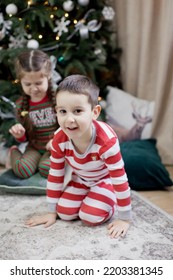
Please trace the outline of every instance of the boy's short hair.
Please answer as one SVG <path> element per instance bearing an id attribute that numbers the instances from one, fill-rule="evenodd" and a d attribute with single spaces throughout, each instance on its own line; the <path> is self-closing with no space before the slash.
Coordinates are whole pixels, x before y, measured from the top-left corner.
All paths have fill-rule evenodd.
<path id="1" fill-rule="evenodd" d="M 72 75 L 68 76 L 58 85 L 57 94 L 62 91 L 67 91 L 71 93 L 78 94 L 82 94 L 87 96 L 88 98 L 88 102 L 91 104 L 92 108 L 98 104 L 98 100 L 99 94 L 100 91 L 98 86 L 95 84 L 93 82 L 89 77 L 83 75 L 77 74 Z"/>

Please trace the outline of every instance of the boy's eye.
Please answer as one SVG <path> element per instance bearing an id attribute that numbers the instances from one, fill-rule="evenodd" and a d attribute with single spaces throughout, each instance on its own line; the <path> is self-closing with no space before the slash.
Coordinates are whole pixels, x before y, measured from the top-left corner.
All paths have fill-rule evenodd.
<path id="1" fill-rule="evenodd" d="M 60 114 L 65 114 L 66 112 L 66 110 L 62 109 L 58 111 Z"/>
<path id="2" fill-rule="evenodd" d="M 83 111 L 80 109 L 76 109 L 75 112 L 77 114 L 81 113 Z"/>
<path id="3" fill-rule="evenodd" d="M 64 109 L 62 109 L 57 106 L 55 106 L 55 109 L 58 114 L 65 114 L 66 112 L 66 110 Z"/>

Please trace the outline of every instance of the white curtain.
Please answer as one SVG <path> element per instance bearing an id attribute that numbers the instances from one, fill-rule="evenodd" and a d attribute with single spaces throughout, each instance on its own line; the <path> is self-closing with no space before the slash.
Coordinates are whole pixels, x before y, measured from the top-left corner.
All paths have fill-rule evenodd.
<path id="1" fill-rule="evenodd" d="M 166 164 L 173 164 L 173 85 L 173 0 L 115 0 L 111 2 L 116 11 L 115 20 L 118 32 L 118 42 L 122 50 L 121 64 L 122 78 L 124 90 L 140 98 L 151 100 L 155 100 L 156 104 L 152 131 L 152 136 L 157 138 L 157 146 L 163 162 Z"/>

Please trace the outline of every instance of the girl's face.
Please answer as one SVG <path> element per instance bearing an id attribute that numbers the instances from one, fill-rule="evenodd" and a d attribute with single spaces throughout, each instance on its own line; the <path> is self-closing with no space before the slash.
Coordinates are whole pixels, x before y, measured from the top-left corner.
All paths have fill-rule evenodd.
<path id="1" fill-rule="evenodd" d="M 35 71 L 33 72 L 23 72 L 23 75 L 21 79 L 21 83 L 23 90 L 25 93 L 25 94 L 30 96 L 32 102 L 38 102 L 42 100 L 46 95 L 48 88 L 48 77 L 46 77 L 42 71 Z"/>
<path id="2" fill-rule="evenodd" d="M 57 94 L 56 101 L 57 106 L 56 107 L 58 123 L 66 135 L 75 143 L 80 139 L 86 142 L 91 140 L 92 134 L 92 120 L 97 118 L 99 116 L 100 110 L 100 106 L 98 105 L 94 107 L 94 109 L 91 108 L 91 104 L 88 101 L 88 97 L 82 94 L 69 93 L 68 91 L 62 91 Z"/>

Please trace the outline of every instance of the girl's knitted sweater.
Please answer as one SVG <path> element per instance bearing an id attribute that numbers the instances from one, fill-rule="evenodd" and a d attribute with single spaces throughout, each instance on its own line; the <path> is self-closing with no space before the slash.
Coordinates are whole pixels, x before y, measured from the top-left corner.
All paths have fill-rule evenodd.
<path id="1" fill-rule="evenodd" d="M 31 145 L 31 143 L 28 144 L 30 145 L 42 153 L 43 152 L 45 151 L 45 147 L 46 145 L 53 136 L 54 133 L 59 126 L 58 125 L 56 115 L 52 107 L 51 101 L 49 100 L 47 94 L 41 101 L 37 102 L 32 102 L 30 99 L 29 106 L 29 111 L 28 113 L 33 125 L 34 129 L 33 140 L 34 140 Z M 16 108 L 20 113 L 21 111 L 22 97 L 20 97 L 16 102 Z M 25 134 L 22 138 L 16 140 L 20 142 L 23 142 L 28 140 Z"/>

